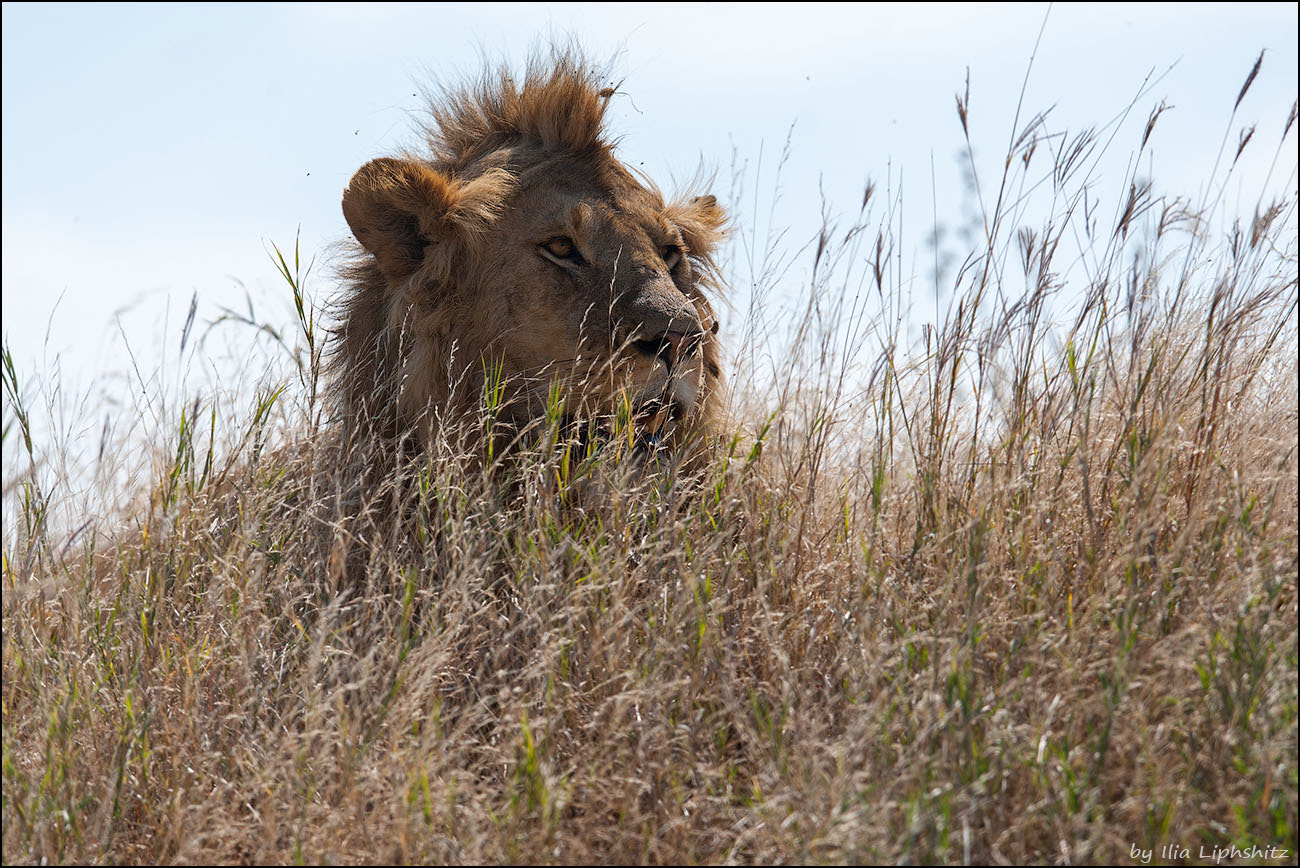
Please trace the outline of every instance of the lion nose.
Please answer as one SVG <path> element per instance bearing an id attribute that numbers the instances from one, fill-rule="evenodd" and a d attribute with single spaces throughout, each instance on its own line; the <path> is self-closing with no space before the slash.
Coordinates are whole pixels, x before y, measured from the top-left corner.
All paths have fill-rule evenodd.
<path id="1" fill-rule="evenodd" d="M 657 357 L 662 360 L 671 372 L 681 360 L 692 358 L 698 350 L 699 344 L 703 336 L 703 331 L 692 332 L 669 330 L 656 334 L 640 336 L 632 342 L 634 348 L 645 355 Z"/>

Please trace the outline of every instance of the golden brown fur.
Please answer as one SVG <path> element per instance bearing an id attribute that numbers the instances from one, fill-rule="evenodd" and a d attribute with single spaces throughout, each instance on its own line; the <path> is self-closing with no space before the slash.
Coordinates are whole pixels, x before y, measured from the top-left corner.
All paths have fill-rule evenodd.
<path id="1" fill-rule="evenodd" d="M 718 290 L 713 254 L 726 218 L 713 196 L 684 197 L 669 203 L 651 183 L 636 177 L 616 157 L 601 127 L 611 90 L 602 90 L 597 74 L 574 52 L 554 52 L 548 60 L 532 62 L 521 82 L 502 70 L 433 101 L 426 130 L 428 153 L 375 160 L 360 168 L 343 194 L 343 213 L 364 251 L 346 270 L 347 287 L 334 363 L 347 419 L 387 436 L 411 432 L 426 438 L 436 425 L 475 410 L 493 371 L 504 373 L 502 418 L 520 428 L 543 417 L 549 402 L 562 398 L 565 419 L 612 417 L 621 405 L 630 407 L 636 424 L 656 442 L 679 445 L 717 417 L 721 378 L 717 320 L 707 294 Z"/>

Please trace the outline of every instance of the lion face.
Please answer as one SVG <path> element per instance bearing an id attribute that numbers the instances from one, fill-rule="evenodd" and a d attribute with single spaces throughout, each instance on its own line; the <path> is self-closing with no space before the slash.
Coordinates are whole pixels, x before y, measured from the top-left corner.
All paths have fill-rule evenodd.
<path id="1" fill-rule="evenodd" d="M 344 301 L 337 363 L 345 377 L 346 413 L 383 418 L 383 428 L 399 432 L 474 410 L 485 391 L 496 394 L 499 417 L 521 427 L 559 412 L 570 421 L 626 416 L 652 442 L 679 443 L 695 425 L 713 419 L 720 383 L 718 323 L 705 291 L 716 286 L 712 256 L 726 217 L 713 196 L 687 196 L 669 204 L 652 184 L 634 177 L 599 134 L 607 93 L 574 58 L 561 56 L 547 69 L 533 68 L 521 83 L 504 73 L 472 90 L 448 95 L 446 105 L 433 107 L 429 157 L 381 158 L 362 166 L 343 193 L 343 212 L 365 255 L 350 268 L 351 290 Z"/>
<path id="2" fill-rule="evenodd" d="M 685 234 L 669 217 L 663 201 L 615 164 L 600 177 L 573 160 L 553 160 L 526 171 L 496 224 L 485 235 L 484 273 L 494 276 L 479 287 L 482 297 L 496 301 L 480 331 L 488 337 L 485 357 L 501 362 L 511 395 L 506 412 L 517 422 L 541 416 L 559 384 L 569 412 L 584 417 L 612 414 L 625 403 L 651 436 L 699 415 L 710 380 L 718 377 L 714 336 L 718 325 L 711 307 L 698 287 Z M 716 208 L 716 202 L 694 202 L 695 209 Z"/>

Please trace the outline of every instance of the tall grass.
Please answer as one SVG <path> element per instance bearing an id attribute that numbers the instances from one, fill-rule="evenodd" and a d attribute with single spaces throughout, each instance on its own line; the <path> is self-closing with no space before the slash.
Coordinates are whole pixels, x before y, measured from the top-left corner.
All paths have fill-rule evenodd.
<path id="1" fill-rule="evenodd" d="M 982 238 L 951 282 L 951 307 L 912 340 L 893 194 L 868 187 L 858 221 L 816 239 L 796 326 L 780 329 L 760 302 L 732 332 L 786 341 L 773 356 L 793 361 L 775 382 L 744 364 L 732 373 L 734 420 L 699 474 L 631 462 L 617 447 L 566 442 L 552 425 L 505 456 L 481 453 L 493 407 L 392 467 L 321 419 L 320 334 L 298 262 L 278 257 L 301 323 L 298 379 L 267 384 L 250 405 L 184 403 L 145 443 L 154 469 L 144 490 L 78 536 L 50 525 L 42 443 L 29 442 L 29 391 L 6 353 L 6 458 L 23 455 L 31 470 L 6 480 L 3 597 L 3 851 L 5 862 L 1012 862 L 1295 861 L 1297 834 L 1297 274 L 1295 174 L 1285 200 L 1260 203 L 1251 224 L 1213 232 L 1221 204 L 1165 198 L 1140 178 L 1094 178 L 1097 134 L 1053 132 L 1039 115 L 1013 135 L 1003 178 L 981 179 Z M 1223 189 L 1232 173 L 1231 141 L 1209 189 Z M 1137 147 L 1145 150 L 1160 111 L 1153 112 Z M 762 281 L 786 273 L 760 264 Z"/>

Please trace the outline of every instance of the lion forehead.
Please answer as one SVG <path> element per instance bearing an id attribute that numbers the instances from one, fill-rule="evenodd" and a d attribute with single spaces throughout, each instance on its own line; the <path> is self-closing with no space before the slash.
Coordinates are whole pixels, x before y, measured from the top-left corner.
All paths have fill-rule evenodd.
<path id="1" fill-rule="evenodd" d="M 624 191 L 613 191 L 588 184 L 540 184 L 522 188 L 514 205 L 502 219 L 498 234 L 503 239 L 541 243 L 556 235 L 565 235 L 587 249 L 600 248 L 606 256 L 621 252 L 623 257 L 644 257 L 667 245 L 681 245 L 682 231 L 664 214 L 662 203 L 648 194 L 629 195 Z"/>

